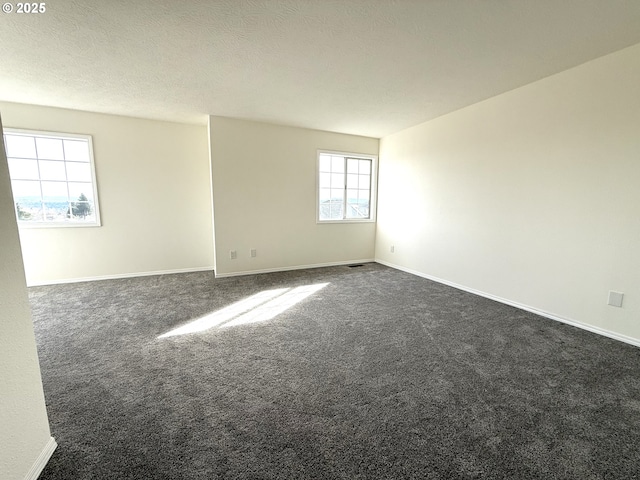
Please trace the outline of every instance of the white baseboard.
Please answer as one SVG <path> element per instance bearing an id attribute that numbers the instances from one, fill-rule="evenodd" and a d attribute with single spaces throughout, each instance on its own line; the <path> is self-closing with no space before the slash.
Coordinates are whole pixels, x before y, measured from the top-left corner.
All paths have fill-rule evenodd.
<path id="1" fill-rule="evenodd" d="M 398 270 L 402 271 L 446 285 L 470 293 L 496 301 L 526 311 L 585 330 L 635 346 L 640 347 L 640 340 L 615 332 L 597 327 L 551 313 L 523 304 L 467 287 L 436 277 L 414 270 L 377 259 L 376 262 Z"/>
<path id="2" fill-rule="evenodd" d="M 50 437 L 47 443 L 36 460 L 27 474 L 24 480 L 37 480 L 39 476 L 48 462 L 55 450 L 57 446 L 57 444 L 54 438 Z"/>
<path id="3" fill-rule="evenodd" d="M 27 281 L 27 286 L 29 287 L 36 286 L 62 284 L 104 280 L 130 278 L 146 276 L 163 275 L 167 274 L 188 273 L 206 271 L 213 271 L 214 267 L 199 267 L 195 268 L 190 268 L 154 271 L 129 273 L 89 277 L 54 280 L 49 281 L 33 282 Z"/>
<path id="4" fill-rule="evenodd" d="M 216 278 L 250 275 L 256 274 L 271 273 L 306 269 L 336 266 L 366 263 L 370 263 L 376 261 L 373 259 L 360 259 L 356 260 L 342 261 L 315 264 L 280 267 L 265 269 L 224 273 L 220 273 L 216 272 Z"/>

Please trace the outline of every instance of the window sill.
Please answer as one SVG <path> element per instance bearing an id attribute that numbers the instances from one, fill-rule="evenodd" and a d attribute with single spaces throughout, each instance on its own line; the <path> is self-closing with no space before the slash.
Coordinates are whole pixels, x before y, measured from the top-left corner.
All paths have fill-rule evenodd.
<path id="1" fill-rule="evenodd" d="M 375 219 L 347 219 L 345 220 L 316 220 L 316 224 L 344 224 L 365 223 L 375 223 Z"/>
<path id="2" fill-rule="evenodd" d="M 62 228 L 82 228 L 99 227 L 102 225 L 99 223 L 82 224 L 78 223 L 52 223 L 32 224 L 22 223 L 18 222 L 19 229 L 31 230 L 32 229 Z"/>

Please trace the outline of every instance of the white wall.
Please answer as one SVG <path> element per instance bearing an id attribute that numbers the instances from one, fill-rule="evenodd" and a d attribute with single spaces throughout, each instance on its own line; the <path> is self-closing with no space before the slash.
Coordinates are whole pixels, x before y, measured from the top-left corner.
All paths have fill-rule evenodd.
<path id="1" fill-rule="evenodd" d="M 3 146 L 0 139 L 0 350 L 0 477 L 4 480 L 21 480 L 27 478 L 29 473 L 36 474 L 55 448 L 55 441 L 51 438 L 46 410 L 22 260 L 17 226 L 13 206 L 8 169 Z M 3 127 L 0 122 L 0 134 Z"/>
<path id="2" fill-rule="evenodd" d="M 0 102 L 0 108 L 6 127 L 88 134 L 92 134 L 102 227 L 20 229 L 27 279 L 30 285 L 76 279 L 115 276 L 166 271 L 213 268 L 213 238 L 207 127 Z"/>
<path id="3" fill-rule="evenodd" d="M 382 139 L 380 156 L 379 201 L 376 259 L 594 327 L 640 343 L 640 86 L 640 44 L 548 78 Z M 607 306 L 608 290 L 625 292 L 623 308 Z M 396 253 L 390 253 L 390 245 L 395 245 Z"/>
<path id="4" fill-rule="evenodd" d="M 378 139 L 216 117 L 210 118 L 210 133 L 215 223 L 216 272 L 219 276 L 243 272 L 293 268 L 308 265 L 334 264 L 374 259 L 375 223 L 341 224 L 316 224 L 316 166 L 318 149 L 370 154 L 378 154 Z M 229 257 L 230 250 L 238 251 L 238 258 L 232 261 Z M 250 257 L 251 248 L 258 250 L 255 258 Z"/>

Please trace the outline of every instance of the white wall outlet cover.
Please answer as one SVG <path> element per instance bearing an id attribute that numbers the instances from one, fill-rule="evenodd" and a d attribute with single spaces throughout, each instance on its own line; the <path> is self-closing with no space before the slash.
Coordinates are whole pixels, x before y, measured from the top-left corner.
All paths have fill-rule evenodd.
<path id="1" fill-rule="evenodd" d="M 614 306 L 617 307 L 622 307 L 623 300 L 624 294 L 620 292 L 611 291 L 609 292 L 608 301 L 608 305 Z"/>

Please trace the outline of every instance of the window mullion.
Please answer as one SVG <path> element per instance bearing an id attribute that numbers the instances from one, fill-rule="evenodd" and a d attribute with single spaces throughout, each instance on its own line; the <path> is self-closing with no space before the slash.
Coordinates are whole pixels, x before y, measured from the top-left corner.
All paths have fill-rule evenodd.
<path id="1" fill-rule="evenodd" d="M 42 179 L 40 161 L 38 153 L 38 148 L 37 143 L 35 137 L 32 137 L 34 143 L 35 157 L 37 167 L 38 171 L 38 183 L 40 192 L 40 196 L 41 214 L 42 220 L 46 222 L 47 218 L 46 213 L 46 208 L 44 200 L 44 192 L 42 183 Z"/>
<path id="2" fill-rule="evenodd" d="M 344 191 L 343 200 L 343 216 L 342 218 L 344 221 L 347 217 L 347 182 L 348 176 L 347 178 L 348 166 L 348 160 L 346 156 L 344 159 L 344 167 L 343 188 L 344 186 L 343 193 Z"/>

